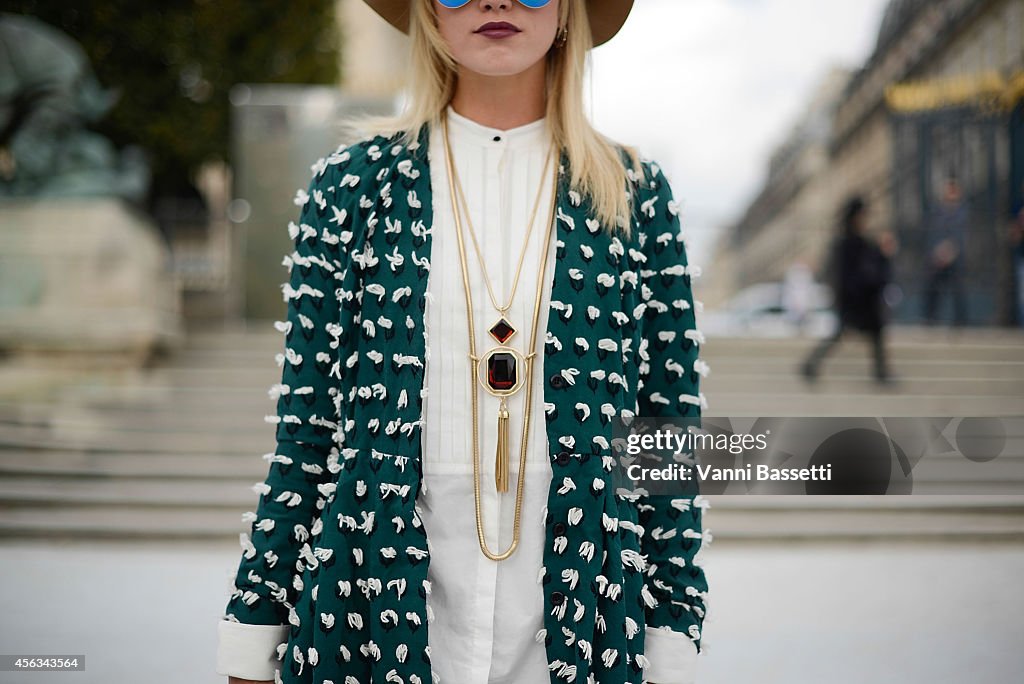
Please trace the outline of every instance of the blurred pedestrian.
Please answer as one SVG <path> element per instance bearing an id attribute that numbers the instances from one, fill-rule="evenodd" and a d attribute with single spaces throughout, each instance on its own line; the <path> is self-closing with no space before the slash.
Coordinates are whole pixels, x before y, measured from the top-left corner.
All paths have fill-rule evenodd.
<path id="1" fill-rule="evenodd" d="M 955 175 L 951 174 L 946 179 L 942 200 L 930 213 L 927 222 L 924 306 L 923 316 L 926 326 L 935 324 L 940 294 L 948 288 L 953 300 L 953 325 L 962 327 L 966 322 L 966 299 L 964 277 L 966 245 L 968 226 L 968 208 L 962 200 L 961 188 Z"/>
<path id="2" fill-rule="evenodd" d="M 884 343 L 884 331 L 887 315 L 883 292 L 891 276 L 890 259 L 897 248 L 895 240 L 889 233 L 880 244 L 865 235 L 868 204 L 863 197 L 857 195 L 850 198 L 843 207 L 838 235 L 831 247 L 827 275 L 833 287 L 837 312 L 837 324 L 833 334 L 819 343 L 812 351 L 801 366 L 801 373 L 806 380 L 812 381 L 817 378 L 820 366 L 827 354 L 840 340 L 846 330 L 855 329 L 868 335 L 872 342 L 874 358 L 874 377 L 879 383 L 888 384 L 894 381 L 887 365 Z"/>
<path id="3" fill-rule="evenodd" d="M 1022 194 L 1015 202 L 1012 210 L 1009 231 L 1009 239 L 1011 247 L 1011 256 L 1013 267 L 1014 297 L 1014 312 L 1016 316 L 1017 326 L 1024 327 L 1024 183 L 1022 183 Z"/>

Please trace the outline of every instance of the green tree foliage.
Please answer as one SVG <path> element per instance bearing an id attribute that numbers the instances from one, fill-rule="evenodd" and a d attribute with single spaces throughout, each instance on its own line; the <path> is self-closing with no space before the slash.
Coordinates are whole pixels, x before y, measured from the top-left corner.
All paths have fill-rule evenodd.
<path id="1" fill-rule="evenodd" d="M 159 2 L 132 0 L 8 0 L 5 11 L 30 15 L 64 31 L 83 47 L 102 86 L 122 91 L 118 103 L 95 129 L 111 138 L 117 146 L 138 144 L 148 152 L 153 172 L 153 196 L 191 194 L 190 173 L 209 158 L 228 159 L 230 112 L 228 94 L 235 83 L 295 83 L 328 84 L 338 82 L 339 34 L 334 0 L 166 0 Z"/>

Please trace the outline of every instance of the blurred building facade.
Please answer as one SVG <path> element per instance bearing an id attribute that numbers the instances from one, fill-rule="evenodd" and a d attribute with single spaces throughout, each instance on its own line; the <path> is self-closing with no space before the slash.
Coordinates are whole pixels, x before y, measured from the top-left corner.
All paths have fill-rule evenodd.
<path id="1" fill-rule="evenodd" d="M 851 72 L 835 66 L 828 71 L 815 90 L 800 120 L 795 124 L 786 140 L 776 148 L 770 159 L 765 183 L 736 225 L 726 233 L 728 241 L 714 258 L 717 274 L 731 274 L 732 278 L 719 277 L 715 282 L 715 289 L 705 292 L 705 304 L 718 306 L 738 289 L 757 283 L 782 280 L 789 265 L 796 259 L 812 264 L 825 236 L 817 227 L 829 214 L 832 197 L 829 150 L 832 122 L 838 101 L 851 76 Z"/>
<path id="2" fill-rule="evenodd" d="M 1024 75 L 1024 0 L 892 0 L 884 13 L 873 54 L 853 74 L 830 73 L 808 107 L 807 117 L 773 156 L 765 186 L 732 228 L 716 259 L 728 262 L 734 291 L 757 282 L 780 279 L 794 258 L 811 262 L 820 273 L 828 244 L 835 233 L 838 207 L 852 193 L 864 193 L 871 205 L 869 223 L 873 231 L 894 231 L 901 247 L 896 263 L 896 280 L 905 296 L 892 315 L 896 321 L 917 321 L 923 288 L 925 215 L 938 200 L 942 182 L 951 171 L 960 179 L 971 214 L 966 264 L 970 323 L 995 324 L 1007 322 L 1012 289 L 1007 232 L 1010 205 L 1020 200 L 1024 163 L 1021 152 Z"/>

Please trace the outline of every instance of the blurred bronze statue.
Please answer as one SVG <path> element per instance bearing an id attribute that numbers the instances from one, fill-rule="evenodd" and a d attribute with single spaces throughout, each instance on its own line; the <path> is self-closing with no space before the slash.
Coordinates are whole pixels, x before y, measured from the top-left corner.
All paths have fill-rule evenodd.
<path id="1" fill-rule="evenodd" d="M 877 243 L 865 235 L 868 204 L 864 198 L 854 195 L 844 206 L 840 222 L 840 234 L 832 244 L 827 274 L 832 282 L 837 312 L 837 324 L 834 334 L 820 342 L 803 363 L 800 370 L 804 378 L 811 382 L 817 379 L 821 363 L 832 348 L 839 342 L 845 331 L 852 328 L 868 335 L 872 339 L 874 358 L 874 375 L 877 382 L 887 385 L 896 382 L 886 363 L 884 329 L 888 316 L 884 291 L 891 278 L 891 258 L 898 248 L 895 238 L 891 233 L 884 233 Z"/>
<path id="2" fill-rule="evenodd" d="M 141 151 L 133 146 L 119 152 L 108 139 L 87 128 L 108 113 L 121 93 L 103 89 L 94 76 L 88 60 L 79 46 L 66 34 L 31 17 L 0 12 L 0 197 L 118 196 L 140 203 L 149 186 L 149 168 Z"/>

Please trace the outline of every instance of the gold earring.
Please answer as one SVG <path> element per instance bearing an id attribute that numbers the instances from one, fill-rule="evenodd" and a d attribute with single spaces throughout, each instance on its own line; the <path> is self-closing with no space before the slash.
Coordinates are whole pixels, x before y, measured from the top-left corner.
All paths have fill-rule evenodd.
<path id="1" fill-rule="evenodd" d="M 567 33 L 568 33 L 566 28 L 560 28 L 556 36 L 555 42 L 555 46 L 559 48 L 564 47 L 567 41 Z"/>

